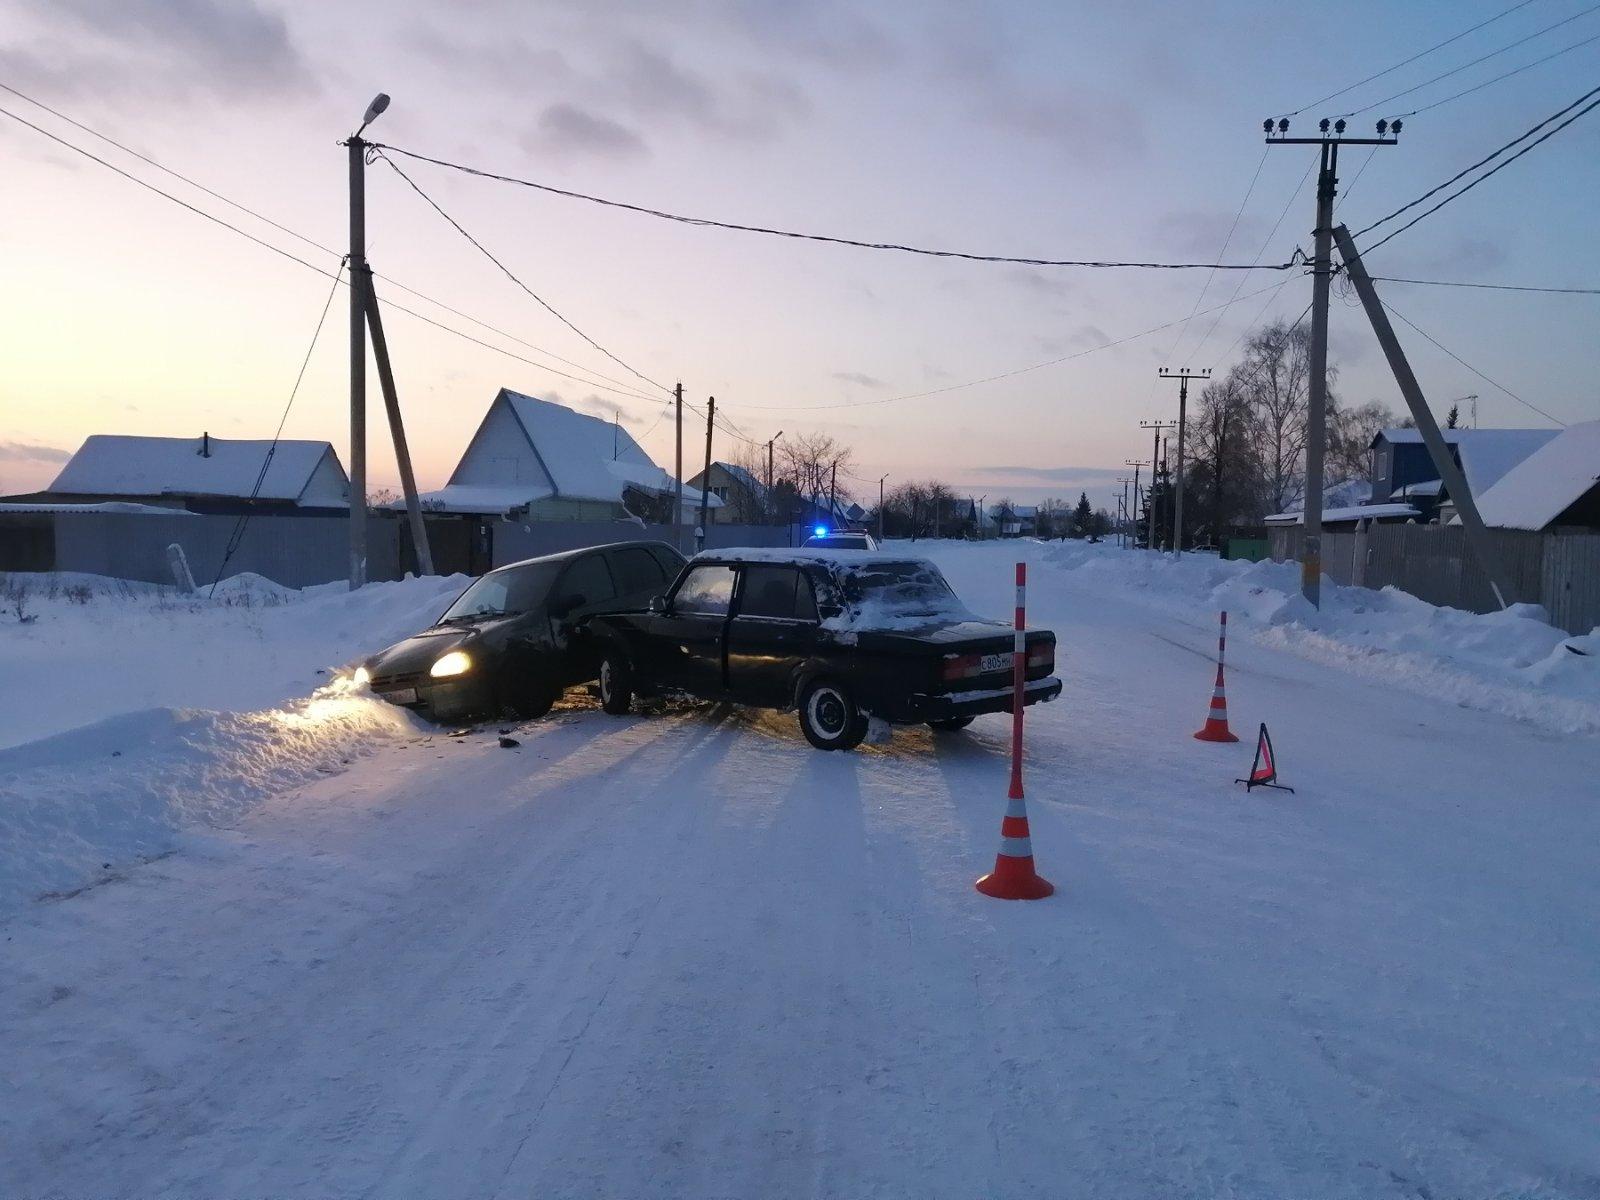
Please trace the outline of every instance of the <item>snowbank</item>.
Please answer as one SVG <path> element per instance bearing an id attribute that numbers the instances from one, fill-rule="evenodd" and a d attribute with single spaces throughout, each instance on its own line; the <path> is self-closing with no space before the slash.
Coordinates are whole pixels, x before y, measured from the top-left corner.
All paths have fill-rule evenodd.
<path id="1" fill-rule="evenodd" d="M 178 846 L 186 829 L 227 826 L 266 797 L 338 770 L 377 744 L 413 737 L 420 730 L 408 712 L 356 692 L 352 685 L 342 680 L 292 704 L 259 712 L 227 713 L 191 709 L 151 708 L 106 719 L 81 728 L 0 752 L 0 884 L 0 915 L 43 895 L 64 893 L 93 883 L 123 865 L 165 854 Z"/>
<path id="2" fill-rule="evenodd" d="M 1181 560 L 1103 545 L 1068 543 L 1043 549 L 1043 561 L 1084 581 L 1135 594 L 1165 611 L 1201 616 L 1226 608 L 1232 627 L 1265 644 L 1367 676 L 1427 701 L 1495 712 L 1560 732 L 1600 734 L 1600 630 L 1577 639 L 1548 624 L 1538 605 L 1515 605 L 1502 612 L 1481 615 L 1433 605 L 1391 587 L 1380 591 L 1340 586 L 1324 578 L 1320 611 L 1300 596 L 1298 564 L 1226 562 L 1207 555 L 1187 554 Z"/>

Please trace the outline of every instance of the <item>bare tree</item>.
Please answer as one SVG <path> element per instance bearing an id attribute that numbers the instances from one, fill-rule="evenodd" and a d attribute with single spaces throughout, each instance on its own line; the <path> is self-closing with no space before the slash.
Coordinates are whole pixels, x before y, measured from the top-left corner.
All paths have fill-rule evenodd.
<path id="1" fill-rule="evenodd" d="M 841 475 L 847 473 L 854 461 L 852 449 L 825 433 L 813 432 L 786 436 L 779 446 L 783 461 L 783 475 L 791 481 L 802 500 L 825 504 L 831 494 L 835 468 Z M 847 489 L 841 486 L 837 493 L 842 497 L 849 495 Z"/>
<path id="2" fill-rule="evenodd" d="M 1247 433 L 1261 472 L 1262 505 L 1270 512 L 1285 511 L 1304 495 L 1304 456 L 1308 426 L 1310 330 L 1280 321 L 1254 332 L 1246 341 L 1244 359 L 1235 370 L 1249 407 Z M 1329 408 L 1334 404 L 1332 385 L 1336 370 L 1329 368 Z"/>
<path id="3" fill-rule="evenodd" d="M 1383 429 L 1398 426 L 1398 419 L 1395 413 L 1380 401 L 1370 401 L 1363 405 L 1348 409 L 1335 409 L 1330 413 L 1327 461 L 1329 479 L 1336 483 L 1366 478 L 1370 475 L 1370 449 L 1373 438 Z"/>

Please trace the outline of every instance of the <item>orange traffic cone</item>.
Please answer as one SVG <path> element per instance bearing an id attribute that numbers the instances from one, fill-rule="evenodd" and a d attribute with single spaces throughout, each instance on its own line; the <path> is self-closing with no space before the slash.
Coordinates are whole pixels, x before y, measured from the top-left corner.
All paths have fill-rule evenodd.
<path id="1" fill-rule="evenodd" d="M 1210 742 L 1235 743 L 1240 739 L 1229 730 L 1224 683 L 1224 662 L 1227 614 L 1224 610 L 1221 614 L 1216 680 L 1207 718 L 1202 729 L 1193 735 L 1195 739 Z"/>
<path id="2" fill-rule="evenodd" d="M 989 897 L 1012 900 L 1044 899 L 1054 893 L 1054 886 L 1036 873 L 1024 799 L 1014 781 L 1011 795 L 1002 825 L 1002 840 L 993 872 L 976 881 L 976 889 Z"/>

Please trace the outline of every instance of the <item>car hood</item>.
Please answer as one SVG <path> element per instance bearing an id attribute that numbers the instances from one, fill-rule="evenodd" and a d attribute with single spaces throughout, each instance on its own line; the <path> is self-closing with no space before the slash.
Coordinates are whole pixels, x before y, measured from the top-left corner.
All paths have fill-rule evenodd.
<path id="1" fill-rule="evenodd" d="M 441 625 L 430 627 L 369 657 L 364 664 L 372 676 L 376 678 L 427 672 L 438 658 L 453 650 L 467 648 L 489 630 L 512 618 L 499 620 L 455 625 Z"/>

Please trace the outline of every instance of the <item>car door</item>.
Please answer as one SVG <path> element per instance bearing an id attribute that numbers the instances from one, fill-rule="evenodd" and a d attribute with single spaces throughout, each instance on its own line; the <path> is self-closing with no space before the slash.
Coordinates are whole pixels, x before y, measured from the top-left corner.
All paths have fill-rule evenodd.
<path id="1" fill-rule="evenodd" d="M 816 646 L 818 618 L 815 600 L 809 580 L 797 567 L 777 564 L 747 564 L 742 567 L 734 614 L 729 624 L 727 656 L 729 693 L 736 701 L 778 708 L 793 702 L 793 683 L 797 669 Z"/>
<path id="2" fill-rule="evenodd" d="M 736 576 L 735 568 L 726 564 L 698 563 L 686 571 L 663 612 L 653 616 L 649 623 L 651 660 L 643 668 L 663 684 L 706 698 L 719 698 L 724 692 L 723 653 Z"/>
<path id="3" fill-rule="evenodd" d="M 578 557 L 567 564 L 551 590 L 549 618 L 552 642 L 560 661 L 564 683 L 575 683 L 594 678 L 598 672 L 597 655 L 585 639 L 573 635 L 587 617 L 613 606 L 617 596 L 617 587 L 603 552 L 596 551 Z"/>

